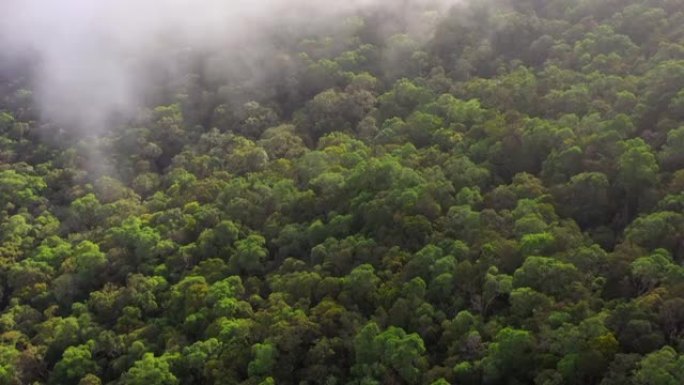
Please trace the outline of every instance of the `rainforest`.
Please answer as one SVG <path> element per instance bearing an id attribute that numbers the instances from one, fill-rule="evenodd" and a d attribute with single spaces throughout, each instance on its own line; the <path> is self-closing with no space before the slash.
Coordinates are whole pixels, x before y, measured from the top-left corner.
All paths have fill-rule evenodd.
<path id="1" fill-rule="evenodd" d="M 684 3 L 679 0 L 331 0 L 63 1 L 5 0 L 0 37 L 0 385 L 171 385 L 192 384 L 295 385 L 684 385 Z"/>

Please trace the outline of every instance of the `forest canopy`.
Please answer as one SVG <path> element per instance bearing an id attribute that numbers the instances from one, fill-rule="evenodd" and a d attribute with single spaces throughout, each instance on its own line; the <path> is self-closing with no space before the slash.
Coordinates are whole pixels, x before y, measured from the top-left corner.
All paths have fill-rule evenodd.
<path id="1" fill-rule="evenodd" d="M 684 5 L 679 0 L 466 0 L 454 2 L 378 1 L 319 14 L 325 6 L 298 9 L 258 25 L 260 33 L 242 41 L 221 38 L 232 29 L 202 29 L 198 36 L 211 42 L 197 48 L 195 37 L 146 52 L 142 49 L 86 62 L 83 50 L 58 52 L 76 66 L 59 68 L 39 50 L 20 55 L 7 38 L 1 38 L 0 69 L 0 385 L 168 385 L 187 384 L 300 385 L 450 385 L 680 385 L 684 383 Z M 118 89 L 99 75 L 128 74 L 122 68 L 138 71 Z"/>

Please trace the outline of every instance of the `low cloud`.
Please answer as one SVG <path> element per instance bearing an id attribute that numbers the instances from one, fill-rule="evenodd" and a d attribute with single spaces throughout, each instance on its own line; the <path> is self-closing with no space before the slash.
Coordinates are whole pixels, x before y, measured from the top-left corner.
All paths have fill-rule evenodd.
<path id="1" fill-rule="evenodd" d="M 366 0 L 325 1 L 309 0 L 72 0 L 56 1 L 33 0 L 5 0 L 3 23 L 0 27 L 0 41 L 5 59 L 30 58 L 35 64 L 31 78 L 35 101 L 43 118 L 65 127 L 87 132 L 99 132 L 114 116 L 131 116 L 142 104 L 156 76 L 174 76 L 187 58 L 198 52 L 223 52 L 222 70 L 229 72 L 249 68 L 254 72 L 260 68 L 259 62 L 279 47 L 273 36 L 279 31 L 289 30 L 303 35 L 320 31 L 333 32 L 345 17 L 376 8 L 388 8 L 398 17 L 410 20 L 414 11 L 428 2 L 445 6 L 451 1 L 410 0 L 396 1 Z M 425 28 L 417 22 L 413 29 L 419 31 Z"/>

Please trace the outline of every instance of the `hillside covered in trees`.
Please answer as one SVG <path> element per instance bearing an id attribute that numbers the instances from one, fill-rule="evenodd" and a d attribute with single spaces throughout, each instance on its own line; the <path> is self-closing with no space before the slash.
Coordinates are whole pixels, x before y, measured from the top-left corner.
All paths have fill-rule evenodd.
<path id="1" fill-rule="evenodd" d="M 287 20 L 273 25 L 268 38 L 275 48 L 254 54 L 256 64 L 219 70 L 241 52 L 180 51 L 175 72 L 150 73 L 150 83 L 133 116 L 111 117 L 106 129 L 74 129 L 42 112 L 30 59 L 0 61 L 0 385 L 174 385 L 178 384 L 329 385 L 417 384 L 436 385 L 684 385 L 684 4 L 678 0 L 471 0 L 443 9 L 427 3 L 381 2 L 321 27 L 293 28 Z M 85 103 L 70 115 L 86 114 L 93 108 Z"/>

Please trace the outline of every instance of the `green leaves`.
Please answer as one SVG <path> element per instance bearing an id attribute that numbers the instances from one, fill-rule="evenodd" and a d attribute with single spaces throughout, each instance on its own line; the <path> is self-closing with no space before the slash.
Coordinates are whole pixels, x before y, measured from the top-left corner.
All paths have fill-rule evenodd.
<path id="1" fill-rule="evenodd" d="M 395 370 L 407 384 L 416 384 L 420 382 L 421 371 L 425 366 L 426 362 L 423 356 L 425 349 L 422 339 L 416 333 L 408 334 L 400 328 L 391 327 L 381 333 L 375 322 L 371 322 L 362 328 L 355 338 L 354 343 L 356 358 L 356 365 L 352 369 L 360 378 L 371 379 L 381 382 L 389 374 L 389 370 Z"/>
<path id="2" fill-rule="evenodd" d="M 268 375 L 276 364 L 278 352 L 276 348 L 270 344 L 266 343 L 264 344 L 256 344 L 252 346 L 252 353 L 254 357 L 252 361 L 249 363 L 248 370 L 249 377 L 263 377 Z"/>
<path id="3" fill-rule="evenodd" d="M 684 336 L 684 154 L 684 55 L 681 5 L 677 1 L 597 0 L 467 0 L 442 9 L 443 1 L 384 2 L 360 13 L 354 4 L 343 17 L 313 20 L 300 8 L 269 26 L 267 46 L 207 50 L 189 47 L 173 54 L 181 60 L 172 72 L 150 73 L 135 116 L 111 117 L 117 127 L 79 136 L 35 107 L 31 59 L 25 69 L 0 63 L 0 384 L 124 384 L 497 385 L 680 385 Z M 134 66 L 146 65 L 134 51 L 127 60 Z M 305 13 L 306 27 L 289 24 Z"/>
<path id="4" fill-rule="evenodd" d="M 57 384 L 78 384 L 80 379 L 89 374 L 97 374 L 99 368 L 92 356 L 90 345 L 80 345 L 78 346 L 70 346 L 65 350 L 61 360 L 55 366 L 51 382 Z"/>
<path id="5" fill-rule="evenodd" d="M 136 361 L 123 377 L 125 385 L 175 385 L 179 383 L 178 379 L 174 376 L 170 370 L 170 365 L 164 357 L 156 357 L 151 353 L 145 353 L 140 360 Z"/>
<path id="6" fill-rule="evenodd" d="M 684 268 L 674 263 L 667 250 L 659 249 L 654 251 L 651 255 L 638 258 L 631 263 L 631 272 L 640 293 L 645 293 L 655 288 L 661 284 L 668 284 L 672 285 L 684 282 Z"/>
<path id="7" fill-rule="evenodd" d="M 684 168 L 684 156 L 681 151 L 684 146 L 684 126 L 671 130 L 667 134 L 667 141 L 658 156 L 664 169 L 673 170 Z M 684 93 L 682 96 L 682 107 L 684 107 Z"/>
<path id="8" fill-rule="evenodd" d="M 513 274 L 513 286 L 517 288 L 520 287 L 530 287 L 540 292 L 560 297 L 566 296 L 571 293 L 570 289 L 570 285 L 580 278 L 579 272 L 574 265 L 545 257 L 531 256 L 526 258 L 524 264 Z"/>
<path id="9" fill-rule="evenodd" d="M 647 355 L 641 360 L 635 374 L 636 385 L 676 385 L 681 384 L 684 379 L 684 356 L 679 354 L 672 348 L 668 346 Z"/>
<path id="10" fill-rule="evenodd" d="M 252 274 L 258 273 L 264 269 L 264 264 L 268 255 L 268 251 L 264 247 L 265 243 L 265 239 L 263 236 L 256 234 L 251 234 L 246 238 L 235 242 L 235 253 L 230 259 L 230 265 L 234 267 L 237 271 Z"/>
<path id="11" fill-rule="evenodd" d="M 19 351 L 16 350 L 14 346 L 2 344 L 0 347 L 0 384 L 5 385 L 12 385 L 18 382 L 18 374 L 16 371 L 16 360 L 19 355 Z"/>
<path id="12" fill-rule="evenodd" d="M 677 246 L 678 238 L 684 229 L 684 217 L 679 213 L 666 211 L 656 212 L 637 218 L 629 225 L 625 231 L 626 238 L 630 241 L 638 245 L 651 250 L 661 247 L 670 250 L 674 250 Z"/>
<path id="13" fill-rule="evenodd" d="M 559 209 L 576 220 L 579 225 L 585 227 L 605 223 L 611 211 L 612 205 L 609 193 L 610 184 L 606 175 L 598 172 L 586 172 L 572 176 L 570 180 L 558 194 L 562 203 Z"/>
<path id="14" fill-rule="evenodd" d="M 638 193 L 646 188 L 654 186 L 657 180 L 658 168 L 657 160 L 651 150 L 650 146 L 641 139 L 637 138 L 621 142 L 622 151 L 618 159 L 618 175 L 617 180 L 625 189 L 632 190 Z"/>
<path id="15" fill-rule="evenodd" d="M 504 381 L 511 382 L 509 381 L 516 380 L 525 382 L 528 377 L 533 366 L 533 356 L 535 345 L 535 341 L 529 332 L 506 327 L 497 333 L 493 343 L 490 344 L 485 357 L 482 362 L 483 370 L 483 382 L 494 384 Z"/>
<path id="16" fill-rule="evenodd" d="M 4 211 L 13 212 L 18 209 L 40 200 L 40 192 L 44 190 L 47 186 L 45 182 L 41 177 L 9 169 L 0 170 L 0 210 Z"/>
<path id="17" fill-rule="evenodd" d="M 74 248 L 75 260 L 75 272 L 85 281 L 93 280 L 105 265 L 107 260 L 105 254 L 101 252 L 99 246 L 89 241 L 83 241 Z"/>

